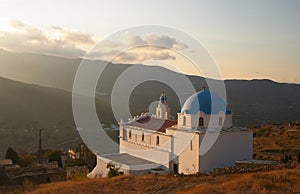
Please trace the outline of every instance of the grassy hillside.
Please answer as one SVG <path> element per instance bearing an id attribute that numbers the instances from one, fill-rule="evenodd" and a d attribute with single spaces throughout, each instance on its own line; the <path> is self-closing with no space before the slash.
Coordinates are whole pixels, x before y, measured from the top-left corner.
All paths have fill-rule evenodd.
<path id="1" fill-rule="evenodd" d="M 242 174 L 237 171 L 225 174 L 203 175 L 199 177 L 195 176 L 176 176 L 171 175 L 163 176 L 156 175 L 134 176 L 123 176 L 112 178 L 89 179 L 84 177 L 80 177 L 75 181 L 70 181 L 53 183 L 35 186 L 28 186 L 16 188 L 4 187 L 0 189 L 4 193 L 10 191 L 22 192 L 26 190 L 30 193 L 121 193 L 209 193 L 300 193 L 300 163 L 293 168 L 293 165 L 288 165 L 274 166 L 268 169 L 276 169 L 269 171 L 262 171 Z M 287 150 L 289 154 L 299 152 L 300 138 L 300 127 L 298 122 L 293 124 L 271 125 L 265 125 L 254 127 L 254 153 L 256 159 L 280 160 L 280 156 L 275 150 Z M 274 150 L 271 152 L 266 152 L 266 150 Z"/>
<path id="2" fill-rule="evenodd" d="M 282 161 L 285 157 L 287 161 L 288 160 L 300 161 L 300 127 L 299 123 L 294 124 L 296 125 L 290 124 L 264 125 L 255 127 L 253 130 L 254 134 L 254 156 L 256 159 L 273 160 Z"/>
<path id="3" fill-rule="evenodd" d="M 274 193 L 300 193 L 300 165 L 295 169 L 288 169 L 276 170 L 268 172 L 258 172 L 246 174 L 235 174 L 216 176 L 203 176 L 199 177 L 187 176 L 181 177 L 152 175 L 138 176 L 124 176 L 112 178 L 98 179 L 86 179 L 79 181 L 71 181 L 46 184 L 34 187 L 27 187 L 27 192 L 34 194 L 42 194 L 51 193 L 55 194 L 66 193 L 142 193 L 211 193 Z M 20 192 L 25 191 L 20 188 L 15 190 Z M 1 190 L 5 193 L 5 188 Z"/>

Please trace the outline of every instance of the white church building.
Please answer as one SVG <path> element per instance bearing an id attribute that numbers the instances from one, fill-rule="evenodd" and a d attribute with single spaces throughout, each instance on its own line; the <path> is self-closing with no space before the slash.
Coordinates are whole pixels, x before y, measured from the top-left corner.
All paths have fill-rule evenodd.
<path id="1" fill-rule="evenodd" d="M 202 90 L 188 98 L 181 109 L 177 114 L 177 120 L 170 119 L 171 116 L 166 95 L 162 92 L 157 106 L 155 116 L 148 113 L 142 114 L 131 119 L 127 122 L 120 122 L 119 131 L 120 144 L 119 145 L 120 153 L 104 155 L 97 155 L 97 165 L 87 177 L 106 177 L 108 172 L 107 163 L 110 163 L 119 168 L 120 173 L 125 174 L 134 174 L 139 175 L 151 173 L 164 172 L 189 174 L 202 173 L 208 172 L 215 168 L 221 168 L 231 166 L 238 160 L 243 160 L 252 159 L 253 149 L 253 137 L 251 129 L 232 126 L 232 112 L 227 109 L 225 101 L 218 95 L 208 90 Z"/>

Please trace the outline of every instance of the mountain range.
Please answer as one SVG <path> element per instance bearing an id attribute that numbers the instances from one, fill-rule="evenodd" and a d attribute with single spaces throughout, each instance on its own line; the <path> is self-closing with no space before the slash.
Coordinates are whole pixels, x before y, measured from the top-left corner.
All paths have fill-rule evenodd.
<path id="1" fill-rule="evenodd" d="M 78 136 L 74 122 L 72 112 L 72 91 L 73 81 L 78 67 L 82 60 L 37 54 L 20 53 L 16 53 L 0 50 L 0 129 L 12 131 L 21 131 L 32 130 L 40 128 L 47 130 L 52 130 L 73 131 L 65 134 L 71 136 L 70 139 Z M 234 119 L 234 125 L 249 127 L 266 123 L 276 123 L 300 120 L 300 84 L 277 83 L 271 80 L 263 79 L 265 80 L 225 80 L 228 108 L 233 111 Z M 180 105 L 174 91 L 168 86 L 162 83 L 155 81 L 149 81 L 140 84 L 135 88 L 130 97 L 130 101 L 129 105 L 132 115 L 136 115 L 147 111 L 150 103 L 158 99 L 159 95 L 163 90 L 168 95 L 171 114 L 175 117 L 178 109 Z M 97 88 L 100 95 L 96 95 L 95 102 L 98 114 L 102 123 L 110 124 L 117 123 L 112 113 L 110 101 L 112 88 L 116 80 L 122 72 L 131 66 L 130 64 L 115 64 L 109 63 L 99 81 Z M 207 85 L 203 77 L 187 75 L 197 92 Z M 163 68 L 156 66 L 146 66 L 140 65 L 144 68 Z M 96 61 L 100 65 L 105 65 L 104 61 Z M 178 74 L 169 70 L 167 70 L 171 73 Z M 4 137 L 2 133 L 1 142 Z"/>

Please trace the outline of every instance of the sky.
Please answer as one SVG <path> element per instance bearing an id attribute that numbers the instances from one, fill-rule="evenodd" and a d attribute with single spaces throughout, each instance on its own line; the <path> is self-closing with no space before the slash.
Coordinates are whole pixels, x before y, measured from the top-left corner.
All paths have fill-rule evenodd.
<path id="1" fill-rule="evenodd" d="M 224 79 L 271 79 L 279 82 L 300 83 L 300 0 L 189 0 L 185 1 L 173 0 L 154 0 L 150 1 L 138 0 L 125 1 L 120 0 L 98 1 L 63 0 L 41 1 L 27 0 L 0 0 L 0 48 L 12 51 L 49 54 L 68 57 L 81 57 L 99 41 L 113 33 L 130 27 L 144 25 L 159 25 L 168 26 L 185 32 L 196 38 L 207 48 L 214 58 Z M 181 43 L 169 36 L 168 40 L 173 41 L 175 46 Z M 157 57 L 168 58 L 168 53 Z M 192 70 L 186 69 L 187 74 Z M 155 57 L 158 53 L 152 53 Z"/>

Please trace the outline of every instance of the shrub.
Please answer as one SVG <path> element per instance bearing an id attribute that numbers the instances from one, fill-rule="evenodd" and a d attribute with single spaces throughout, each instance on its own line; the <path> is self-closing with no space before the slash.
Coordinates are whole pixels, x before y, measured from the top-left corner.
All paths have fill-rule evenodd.
<path id="1" fill-rule="evenodd" d="M 62 162 L 61 157 L 62 151 L 57 149 L 52 149 L 54 150 L 49 150 L 44 154 L 48 157 L 49 161 L 50 162 L 55 161 L 57 162 L 59 167 L 62 167 Z"/>
<path id="2" fill-rule="evenodd" d="M 83 166 L 87 165 L 86 164 L 85 162 L 80 159 L 70 159 L 66 161 L 66 167 Z"/>
<path id="3" fill-rule="evenodd" d="M 76 181 L 81 181 L 87 179 L 87 175 L 89 172 L 90 171 L 86 168 L 84 172 L 80 172 L 74 175 L 73 180 Z"/>
<path id="4" fill-rule="evenodd" d="M 22 185 L 24 190 L 25 191 L 26 191 L 30 190 L 34 188 L 34 186 L 32 182 L 32 180 L 31 182 L 28 178 L 24 178 L 26 179 L 24 180 Z"/>
<path id="5" fill-rule="evenodd" d="M 116 167 L 114 164 L 110 163 L 108 163 L 106 168 L 110 169 L 109 170 L 108 174 L 107 175 L 109 178 L 117 176 L 121 175 L 120 174 L 119 169 L 121 168 Z"/>

